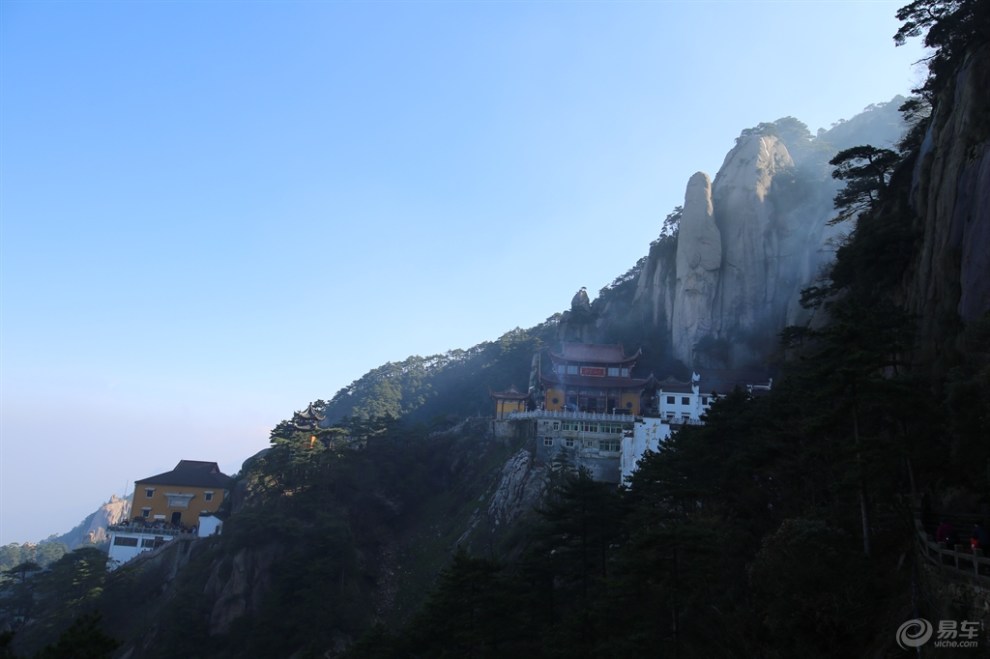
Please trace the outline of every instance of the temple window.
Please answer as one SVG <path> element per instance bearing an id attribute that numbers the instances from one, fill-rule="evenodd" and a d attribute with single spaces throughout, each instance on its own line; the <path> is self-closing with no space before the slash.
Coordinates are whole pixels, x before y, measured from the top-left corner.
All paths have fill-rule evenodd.
<path id="1" fill-rule="evenodd" d="M 685 396 L 681 398 L 681 404 L 684 405 L 689 405 L 690 403 L 690 398 L 686 396 Z"/>
<path id="2" fill-rule="evenodd" d="M 183 493 L 173 493 L 167 492 L 166 495 L 168 499 L 168 504 L 170 508 L 188 508 L 190 500 L 195 497 L 193 494 Z"/>

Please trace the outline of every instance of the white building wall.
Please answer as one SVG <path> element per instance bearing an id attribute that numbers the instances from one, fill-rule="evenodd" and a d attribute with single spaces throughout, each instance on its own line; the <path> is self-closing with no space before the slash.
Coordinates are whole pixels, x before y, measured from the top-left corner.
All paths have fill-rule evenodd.
<path id="1" fill-rule="evenodd" d="M 110 533 L 108 557 L 108 569 L 113 570 L 144 552 L 153 549 L 156 539 L 160 538 L 166 542 L 172 540 L 174 536 L 170 535 L 156 535 L 144 533 L 133 533 L 114 531 Z M 123 542 L 128 544 L 118 544 L 118 537 Z M 137 542 L 133 545 L 128 543 L 132 540 Z"/>
<path id="2" fill-rule="evenodd" d="M 623 483 L 636 469 L 637 463 L 647 451 L 658 451 L 660 444 L 670 437 L 672 427 L 662 419 L 648 417 L 635 422 L 632 435 L 623 436 L 621 448 L 620 463 L 621 478 Z"/>
<path id="3" fill-rule="evenodd" d="M 198 537 L 206 537 L 214 535 L 219 535 L 221 531 L 223 523 L 220 519 L 212 515 L 208 515 L 206 516 L 201 516 L 199 520 Z"/>

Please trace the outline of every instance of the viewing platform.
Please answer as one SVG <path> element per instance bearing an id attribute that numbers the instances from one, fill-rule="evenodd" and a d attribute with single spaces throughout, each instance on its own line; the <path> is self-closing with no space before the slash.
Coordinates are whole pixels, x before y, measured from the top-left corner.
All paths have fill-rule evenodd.
<path id="1" fill-rule="evenodd" d="M 127 521 L 107 526 L 107 533 L 137 534 L 163 536 L 174 537 L 184 535 L 196 535 L 199 530 L 195 527 L 189 527 L 181 525 L 176 525 L 158 522 L 159 523 L 146 523 L 138 521 Z"/>

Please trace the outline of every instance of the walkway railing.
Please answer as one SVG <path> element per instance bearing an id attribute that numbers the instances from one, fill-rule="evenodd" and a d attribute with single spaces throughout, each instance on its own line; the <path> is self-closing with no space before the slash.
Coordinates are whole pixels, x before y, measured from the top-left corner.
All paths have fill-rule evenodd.
<path id="1" fill-rule="evenodd" d="M 969 545 L 955 544 L 950 548 L 932 540 L 923 527 L 920 520 L 915 520 L 919 549 L 928 562 L 939 567 L 955 571 L 976 578 L 983 586 L 990 586 L 990 558 L 986 557 L 983 549 L 970 549 Z"/>
<path id="2" fill-rule="evenodd" d="M 533 411 L 519 412 L 509 413 L 506 418 L 513 419 L 525 419 L 542 418 L 576 420 L 612 421 L 629 422 L 633 422 L 636 418 L 632 415 L 621 413 L 600 413 L 596 412 L 536 410 Z"/>
<path id="3" fill-rule="evenodd" d="M 135 534 L 156 535 L 179 536 L 192 534 L 195 535 L 198 531 L 197 527 L 191 527 L 161 523 L 144 523 L 133 521 L 135 522 L 123 522 L 107 526 L 107 532 L 115 532 Z"/>

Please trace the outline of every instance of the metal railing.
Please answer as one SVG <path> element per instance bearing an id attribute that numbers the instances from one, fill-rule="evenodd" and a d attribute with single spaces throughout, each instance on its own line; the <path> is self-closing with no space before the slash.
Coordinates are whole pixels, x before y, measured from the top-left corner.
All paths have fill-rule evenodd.
<path id="1" fill-rule="evenodd" d="M 990 558 L 986 557 L 983 549 L 972 549 L 968 546 L 963 544 L 955 544 L 950 547 L 932 540 L 923 527 L 920 520 L 916 520 L 916 529 L 920 552 L 928 562 L 934 565 L 976 578 L 984 588 L 990 585 Z"/>
<path id="2" fill-rule="evenodd" d="M 124 522 L 108 525 L 106 529 L 108 533 L 113 532 L 133 534 L 152 535 L 163 535 L 176 537 L 186 535 L 196 535 L 198 531 L 197 527 L 187 527 L 168 524 L 160 524 L 133 522 Z"/>
<path id="3" fill-rule="evenodd" d="M 533 410 L 535 411 L 517 412 L 509 413 L 506 418 L 511 419 L 536 419 L 540 418 L 553 419 L 604 421 L 632 422 L 635 420 L 635 416 L 623 413 L 608 413 L 575 411 L 555 410 Z"/>

